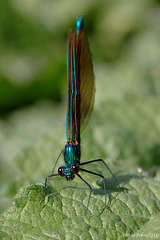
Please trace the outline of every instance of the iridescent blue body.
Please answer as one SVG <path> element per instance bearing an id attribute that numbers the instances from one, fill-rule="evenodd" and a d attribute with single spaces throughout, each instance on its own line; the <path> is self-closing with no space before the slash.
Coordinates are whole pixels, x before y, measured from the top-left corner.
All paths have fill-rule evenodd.
<path id="1" fill-rule="evenodd" d="M 73 180 L 76 174 L 89 188 L 90 192 L 87 205 L 85 211 L 85 215 L 88 208 L 91 195 L 92 191 L 92 187 L 79 175 L 79 171 L 85 172 L 102 177 L 104 182 L 105 204 L 106 207 L 106 188 L 105 179 L 103 175 L 81 168 L 81 166 L 91 163 L 98 162 L 102 162 L 107 168 L 115 179 L 118 185 L 118 182 L 111 171 L 106 164 L 102 159 L 97 159 L 81 163 L 80 162 L 81 151 L 80 150 L 80 135 L 83 130 L 87 124 L 91 114 L 93 107 L 94 102 L 95 88 L 93 68 L 92 64 L 91 55 L 88 42 L 85 35 L 83 31 L 83 16 L 80 16 L 77 18 L 75 32 L 71 29 L 68 34 L 67 53 L 67 103 L 66 126 L 66 133 L 67 141 L 65 146 L 65 150 L 61 152 L 56 162 L 53 170 L 51 175 L 47 176 L 45 182 L 44 195 L 44 199 L 42 202 L 45 200 L 45 196 L 47 183 L 48 178 L 59 175 L 61 176 L 65 176 L 66 180 Z M 65 166 L 59 167 L 58 174 L 53 174 L 56 164 L 62 152 L 64 155 Z"/>
<path id="2" fill-rule="evenodd" d="M 64 161 L 66 165 L 62 167 L 61 168 L 63 173 L 67 180 L 73 180 L 75 176 L 75 174 L 73 170 L 73 168 L 76 164 L 77 167 L 80 163 L 80 146 L 79 144 L 75 145 L 71 143 L 69 143 L 65 145 L 64 157 Z"/>
<path id="3" fill-rule="evenodd" d="M 83 29 L 83 18 L 84 17 L 80 16 L 77 18 L 76 25 L 76 30 Z"/>
<path id="4" fill-rule="evenodd" d="M 71 144 L 67 144 L 66 146 L 65 144 L 64 160 L 67 166 L 68 165 L 73 165 L 75 163 L 80 163 L 80 146 L 79 144 L 75 145 Z"/>

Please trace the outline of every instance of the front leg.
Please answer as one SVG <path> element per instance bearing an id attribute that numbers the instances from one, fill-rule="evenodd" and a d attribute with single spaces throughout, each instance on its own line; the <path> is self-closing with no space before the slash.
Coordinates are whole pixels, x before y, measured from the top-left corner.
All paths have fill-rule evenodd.
<path id="1" fill-rule="evenodd" d="M 87 205 L 85 209 L 85 213 L 84 213 L 87 219 L 86 213 L 89 205 L 89 204 L 92 191 L 92 187 L 81 177 L 78 173 L 76 175 L 89 187 L 90 191 L 90 192 Z M 81 168 L 81 170 L 82 170 L 82 169 Z"/>
<path id="2" fill-rule="evenodd" d="M 45 180 L 44 194 L 44 198 L 40 204 L 41 206 L 42 202 L 44 202 L 45 201 L 46 193 L 47 182 L 48 178 L 54 177 L 55 176 L 59 176 L 59 174 L 50 174 L 52 175 L 48 175 Z"/>

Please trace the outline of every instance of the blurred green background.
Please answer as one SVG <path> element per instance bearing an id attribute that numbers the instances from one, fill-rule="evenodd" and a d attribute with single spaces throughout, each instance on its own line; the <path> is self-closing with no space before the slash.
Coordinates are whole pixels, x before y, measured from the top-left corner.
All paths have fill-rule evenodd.
<path id="1" fill-rule="evenodd" d="M 11 1 L 1 1 L 0 8 L 0 132 L 0 187 L 1 202 L 0 207 L 1 213 L 7 207 L 11 198 L 21 186 L 38 182 L 42 182 L 52 167 L 59 153 L 65 144 L 66 81 L 66 47 L 68 30 L 75 27 L 76 16 L 83 13 L 84 17 L 84 30 L 88 38 L 92 54 L 96 83 L 96 94 L 94 111 L 90 122 L 82 137 L 82 146 L 84 159 L 101 157 L 110 159 L 132 172 L 132 168 L 142 169 L 149 173 L 153 170 L 157 170 L 160 164 L 160 60 L 160 1 L 152 0 L 111 1 L 107 0 L 82 1 L 28 0 L 13 0 Z"/>

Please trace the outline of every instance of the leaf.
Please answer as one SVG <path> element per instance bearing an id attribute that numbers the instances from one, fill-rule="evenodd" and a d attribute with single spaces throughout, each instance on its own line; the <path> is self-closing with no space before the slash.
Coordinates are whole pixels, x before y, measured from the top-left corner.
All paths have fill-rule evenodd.
<path id="1" fill-rule="evenodd" d="M 112 187 L 107 196 L 109 210 L 104 208 L 104 203 L 103 184 L 101 184 L 101 190 L 94 190 L 91 199 L 86 219 L 84 215 L 84 210 L 88 200 L 89 191 L 85 186 L 81 187 L 77 180 L 76 188 L 67 187 L 63 179 L 53 181 L 52 188 L 47 186 L 47 198 L 44 204 L 40 205 L 41 199 L 42 201 L 44 187 L 39 184 L 21 188 L 17 195 L 13 200 L 13 205 L 5 212 L 1 216 L 1 227 L 0 236 L 4 239 L 46 239 L 50 238 L 57 239 L 113 239 L 124 239 L 132 236 L 139 236 L 135 234 L 149 234 L 153 224 L 158 226 L 160 211 L 160 193 L 159 182 L 154 179 L 148 178 L 139 178 L 136 175 L 135 178 L 126 177 L 125 182 L 126 180 L 125 188 L 128 188 L 128 192 L 123 191 L 119 192 L 115 191 L 112 182 Z M 157 228 L 155 234 L 160 238 L 160 234 Z"/>

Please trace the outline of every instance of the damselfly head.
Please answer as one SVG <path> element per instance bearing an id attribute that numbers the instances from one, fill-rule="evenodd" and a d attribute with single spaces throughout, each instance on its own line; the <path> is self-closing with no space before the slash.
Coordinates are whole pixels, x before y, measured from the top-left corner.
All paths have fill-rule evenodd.
<path id="1" fill-rule="evenodd" d="M 65 176 L 66 178 L 66 180 L 73 180 L 75 176 L 75 173 L 76 175 L 79 171 L 79 165 L 77 164 L 70 164 L 70 165 L 59 167 L 58 172 L 59 175 L 61 176 Z"/>

